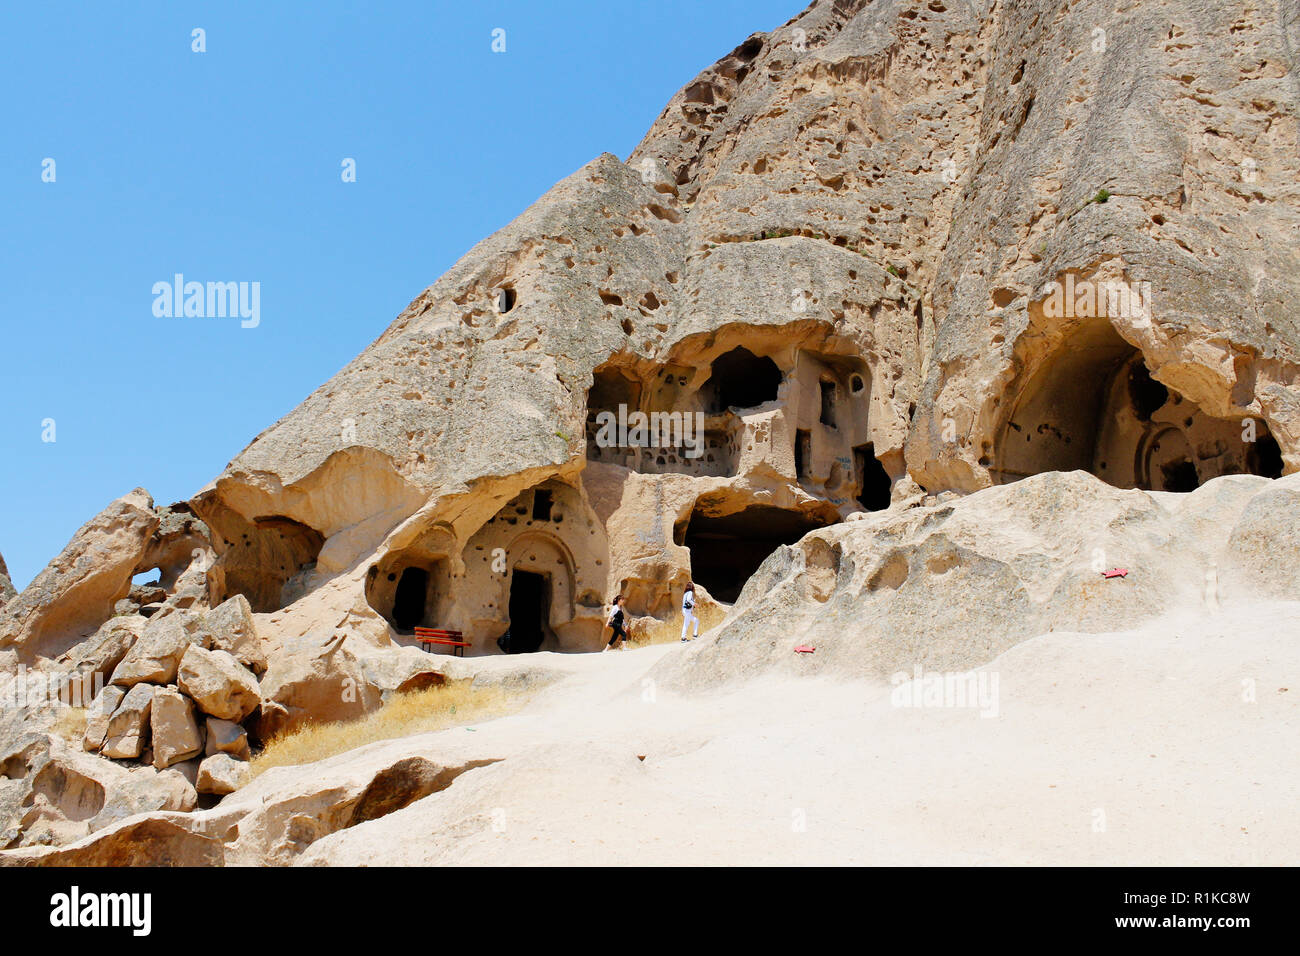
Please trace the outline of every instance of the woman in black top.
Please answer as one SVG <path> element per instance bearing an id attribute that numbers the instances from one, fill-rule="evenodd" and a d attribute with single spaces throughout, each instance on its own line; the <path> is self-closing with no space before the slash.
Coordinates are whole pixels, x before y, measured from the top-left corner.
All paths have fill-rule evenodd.
<path id="1" fill-rule="evenodd" d="M 606 648 L 611 647 L 621 639 L 626 640 L 627 636 L 625 628 L 624 596 L 620 594 L 615 599 L 613 612 L 607 624 L 613 629 L 613 634 Z"/>

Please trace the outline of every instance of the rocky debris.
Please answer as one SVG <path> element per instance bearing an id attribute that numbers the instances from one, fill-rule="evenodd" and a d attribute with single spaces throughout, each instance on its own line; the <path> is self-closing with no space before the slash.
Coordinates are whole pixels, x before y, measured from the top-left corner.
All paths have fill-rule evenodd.
<path id="1" fill-rule="evenodd" d="M 94 700 L 99 689 L 110 681 L 116 669 L 141 636 L 147 624 L 147 620 L 137 615 L 110 618 L 91 638 L 74 648 L 68 657 L 69 702 Z"/>
<path id="2" fill-rule="evenodd" d="M 242 664 L 258 675 L 266 671 L 267 658 L 248 599 L 243 594 L 236 594 L 204 615 L 202 629 L 205 636 L 204 646 L 230 653 Z"/>
<path id="3" fill-rule="evenodd" d="M 205 755 L 210 756 L 219 753 L 227 754 L 238 760 L 250 760 L 250 749 L 246 731 L 237 723 L 209 716 L 206 720 L 206 744 Z"/>
<path id="4" fill-rule="evenodd" d="M 195 720 L 193 702 L 174 687 L 158 688 L 154 695 L 151 714 L 151 740 L 153 752 L 152 764 L 156 769 L 161 770 L 199 754 L 203 752 L 204 740 L 202 732 Z"/>
<path id="5" fill-rule="evenodd" d="M 118 685 L 109 684 L 94 698 L 88 710 L 86 726 L 83 737 L 83 746 L 87 751 L 96 752 L 101 750 L 106 740 L 112 716 L 121 704 L 127 693 L 127 689 Z"/>
<path id="6" fill-rule="evenodd" d="M 218 650 L 210 651 L 196 645 L 190 645 L 180 663 L 178 682 L 180 689 L 192 699 L 206 715 L 239 722 L 257 708 L 261 700 L 257 678 L 226 651 Z"/>
<path id="7" fill-rule="evenodd" d="M 224 862 L 223 846 L 219 840 L 193 831 L 186 826 L 187 816 L 178 814 L 161 814 L 130 820 L 123 824 L 92 835 L 61 848 L 35 847 L 0 853 L 0 866 L 160 867 L 201 866 L 222 866 Z"/>
<path id="8" fill-rule="evenodd" d="M 250 775 L 249 764 L 226 753 L 216 753 L 205 758 L 200 765 L 197 782 L 197 792 L 222 796 L 233 792 L 246 783 Z"/>
<path id="9" fill-rule="evenodd" d="M 131 687 L 114 710 L 107 723 L 103 744 L 98 750 L 103 756 L 119 759 L 140 758 L 148 741 L 149 722 L 154 695 L 158 688 L 148 683 L 138 683 Z"/>
<path id="10" fill-rule="evenodd" d="M 112 616 L 115 604 L 129 593 L 132 577 L 159 522 L 147 491 L 139 488 L 113 502 L 81 528 L 55 559 L 15 598 L 0 609 L 0 648 L 13 648 L 21 662 L 31 664 L 39 657 L 55 658 L 93 633 Z"/>
<path id="11" fill-rule="evenodd" d="M 181 659 L 192 645 L 202 645 L 206 635 L 200 630 L 200 619 L 189 611 L 151 618 L 144 626 L 140 636 L 113 672 L 112 682 L 128 686 L 145 681 L 156 684 L 175 683 Z"/>

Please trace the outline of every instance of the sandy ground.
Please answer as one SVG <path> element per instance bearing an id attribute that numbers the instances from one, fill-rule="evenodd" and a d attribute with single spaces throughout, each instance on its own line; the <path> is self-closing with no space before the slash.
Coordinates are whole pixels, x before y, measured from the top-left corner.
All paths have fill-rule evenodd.
<path id="1" fill-rule="evenodd" d="M 1300 852 L 1300 603 L 1262 603 L 1169 617 L 1139 630 L 1106 634 L 1048 633 L 1017 646 L 981 669 L 997 679 L 997 716 L 981 716 L 979 708 L 893 706 L 889 684 L 807 678 L 758 681 L 691 698 L 667 694 L 648 673 L 682 648 L 675 644 L 593 655 L 551 655 L 533 662 L 569 674 L 516 716 L 382 745 L 416 754 L 471 749 L 499 762 L 463 773 L 450 787 L 383 818 L 322 838 L 300 858 L 304 864 L 1295 864 Z M 486 659 L 482 667 L 507 668 L 515 659 Z"/>

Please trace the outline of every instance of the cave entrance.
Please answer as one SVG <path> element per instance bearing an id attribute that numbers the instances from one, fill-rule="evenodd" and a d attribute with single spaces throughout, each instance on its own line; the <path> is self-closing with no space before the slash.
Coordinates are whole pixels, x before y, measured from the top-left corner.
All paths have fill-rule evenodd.
<path id="1" fill-rule="evenodd" d="M 514 569 L 510 587 L 509 609 L 510 653 L 529 653 L 538 651 L 548 632 L 550 585 L 548 577 L 542 574 Z"/>
<path id="2" fill-rule="evenodd" d="M 885 510 L 890 506 L 893 480 L 874 454 L 874 443 L 853 448 L 855 467 L 859 488 L 857 500 L 862 507 L 869 511 Z"/>
<path id="3" fill-rule="evenodd" d="M 1257 421 L 1258 441 L 1245 440 L 1242 420 L 1213 417 L 1151 375 L 1139 350 L 1124 341 L 1105 318 L 1084 326 L 1067 338 L 1028 378 L 999 432 L 998 453 L 990 469 L 994 479 L 1004 483 L 1047 471 L 1084 470 L 1117 487 L 1186 493 L 1212 478 L 1228 474 L 1251 473 L 1274 477 L 1280 475 L 1280 453 L 1265 424 Z"/>
<path id="4" fill-rule="evenodd" d="M 714 516 L 704 513 L 698 503 L 687 522 L 683 540 L 691 555 L 691 572 L 693 580 L 704 587 L 716 601 L 734 603 L 747 581 L 769 555 L 782 545 L 795 543 L 807 533 L 828 523 L 813 516 L 772 506 L 752 505 L 739 512 L 723 516 Z"/>
<path id="5" fill-rule="evenodd" d="M 710 377 L 703 388 L 708 413 L 722 413 L 730 407 L 752 408 L 776 399 L 783 376 L 780 369 L 771 358 L 757 356 L 744 347 L 737 347 L 714 360 Z"/>
<path id="6" fill-rule="evenodd" d="M 401 630 L 410 631 L 424 623 L 430 573 L 422 567 L 408 567 L 402 571 L 396 585 L 392 613 L 392 620 L 395 627 Z"/>

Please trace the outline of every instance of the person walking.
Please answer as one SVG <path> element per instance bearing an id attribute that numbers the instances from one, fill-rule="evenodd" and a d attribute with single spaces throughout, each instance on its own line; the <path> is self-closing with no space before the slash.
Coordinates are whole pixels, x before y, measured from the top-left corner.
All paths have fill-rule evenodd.
<path id="1" fill-rule="evenodd" d="M 607 623 L 609 627 L 613 629 L 613 634 L 605 649 L 607 650 L 620 640 L 626 641 L 627 637 L 626 628 L 626 618 L 623 606 L 625 599 L 621 593 L 615 598 L 612 613 Z"/>
<path id="2" fill-rule="evenodd" d="M 681 642 L 688 641 L 687 632 L 691 625 L 694 624 L 693 637 L 698 637 L 699 621 L 694 612 L 695 606 L 695 592 L 693 583 L 688 582 L 682 598 L 683 625 L 681 635 Z"/>

